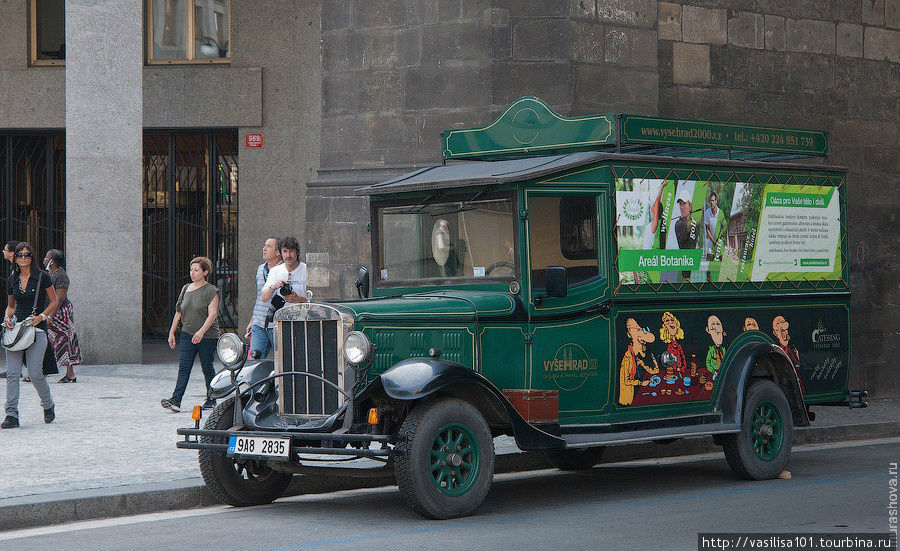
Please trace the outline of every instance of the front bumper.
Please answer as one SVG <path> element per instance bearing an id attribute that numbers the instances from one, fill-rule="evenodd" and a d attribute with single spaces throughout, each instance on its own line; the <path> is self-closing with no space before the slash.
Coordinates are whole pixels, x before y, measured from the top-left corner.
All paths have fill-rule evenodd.
<path id="1" fill-rule="evenodd" d="M 178 428 L 176 434 L 184 436 L 184 440 L 176 442 L 176 447 L 183 449 L 203 449 L 223 452 L 227 450 L 229 436 L 283 437 L 291 440 L 290 460 L 295 461 L 303 461 L 302 455 L 314 455 L 345 456 L 358 458 L 387 459 L 394 457 L 399 451 L 394 446 L 397 442 L 396 437 L 384 435 L 279 431 L 251 431 L 217 430 L 194 428 Z M 215 442 L 201 441 L 201 437 L 221 439 L 225 442 Z M 381 449 L 371 449 L 371 443 L 381 443 Z M 322 458 L 312 458 L 311 461 L 322 461 Z"/>

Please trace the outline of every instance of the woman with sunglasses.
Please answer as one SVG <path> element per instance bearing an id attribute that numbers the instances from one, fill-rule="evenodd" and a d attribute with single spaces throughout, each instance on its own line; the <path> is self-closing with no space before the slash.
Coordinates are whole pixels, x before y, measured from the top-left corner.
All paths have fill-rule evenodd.
<path id="1" fill-rule="evenodd" d="M 8 328 L 12 328 L 17 320 L 25 320 L 35 328 L 35 338 L 30 347 L 21 351 L 7 351 L 7 368 L 8 372 L 5 411 L 6 416 L 0 427 L 4 429 L 18 427 L 19 376 L 26 358 L 31 381 L 38 393 L 44 413 L 44 423 L 50 423 L 55 419 L 54 403 L 52 399 L 49 385 L 43 373 L 43 358 L 48 345 L 47 330 L 47 322 L 55 313 L 58 303 L 57 296 L 49 275 L 34 264 L 34 249 L 26 242 L 21 242 L 15 247 L 14 270 L 8 281 L 8 301 L 3 324 Z"/>

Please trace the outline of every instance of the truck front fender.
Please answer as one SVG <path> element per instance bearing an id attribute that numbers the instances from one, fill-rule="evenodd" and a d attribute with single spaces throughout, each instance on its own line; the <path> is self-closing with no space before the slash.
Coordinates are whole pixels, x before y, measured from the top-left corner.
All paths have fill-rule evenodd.
<path id="1" fill-rule="evenodd" d="M 241 368 L 236 377 L 237 381 L 240 383 L 252 384 L 270 375 L 275 369 L 273 360 L 263 360 L 256 363 L 248 363 Z M 231 376 L 227 369 L 224 368 L 215 375 L 210 384 L 208 392 L 208 396 L 213 399 L 218 399 L 231 393 L 234 387 L 231 382 Z"/>
<path id="2" fill-rule="evenodd" d="M 436 358 L 411 358 L 397 363 L 370 383 L 360 395 L 360 399 L 381 396 L 398 401 L 413 401 L 435 396 L 455 397 L 470 402 L 478 409 L 493 428 L 510 428 L 519 448 L 528 451 L 555 449 L 565 447 L 563 440 L 527 422 L 513 407 L 498 388 L 487 379 L 464 365 Z"/>

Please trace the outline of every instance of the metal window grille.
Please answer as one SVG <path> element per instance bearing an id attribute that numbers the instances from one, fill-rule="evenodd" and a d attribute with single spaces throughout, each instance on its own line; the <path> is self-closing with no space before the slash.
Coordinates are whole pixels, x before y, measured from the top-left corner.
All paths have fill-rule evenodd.
<path id="1" fill-rule="evenodd" d="M 10 240 L 27 241 L 35 248 L 39 263 L 48 249 L 54 248 L 65 249 L 65 138 L 63 132 L 0 132 L 0 229 L 3 233 L 2 239 L 4 243 Z M 0 271 L 5 275 L 9 267 Z"/>
<path id="2" fill-rule="evenodd" d="M 143 199 L 143 275 L 143 333 L 145 338 L 162 338 L 168 331 L 177 298 L 182 287 L 190 281 L 188 273 L 190 260 L 197 256 L 208 256 L 215 266 L 209 280 L 220 289 L 219 325 L 223 328 L 235 328 L 237 323 L 237 222 L 238 152 L 236 131 L 146 131 L 144 137 L 143 172 Z"/>

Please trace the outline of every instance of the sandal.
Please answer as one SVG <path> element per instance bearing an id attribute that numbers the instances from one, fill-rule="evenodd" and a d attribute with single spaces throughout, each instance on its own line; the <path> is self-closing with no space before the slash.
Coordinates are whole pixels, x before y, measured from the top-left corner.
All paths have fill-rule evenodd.
<path id="1" fill-rule="evenodd" d="M 62 378 L 58 380 L 58 383 L 75 383 L 76 381 L 76 377 L 69 378 L 68 376 L 63 376 Z"/>
<path id="2" fill-rule="evenodd" d="M 22 381 L 26 383 L 31 382 L 31 381 L 30 377 L 24 377 L 23 376 Z"/>

